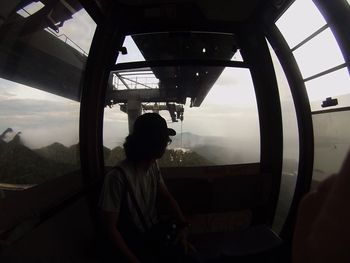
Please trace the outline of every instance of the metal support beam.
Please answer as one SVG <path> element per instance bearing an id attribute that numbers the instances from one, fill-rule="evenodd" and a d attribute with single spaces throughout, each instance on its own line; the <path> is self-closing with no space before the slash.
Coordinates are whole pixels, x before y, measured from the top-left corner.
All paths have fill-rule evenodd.
<path id="1" fill-rule="evenodd" d="M 280 184 L 282 167 L 283 143 L 282 116 L 277 82 L 271 58 L 265 38 L 260 28 L 260 22 L 255 22 L 241 28 L 239 36 L 242 57 L 249 65 L 250 70 L 255 90 L 258 109 L 259 113 L 260 131 L 260 153 L 261 157 L 260 166 L 262 176 L 269 176 L 271 179 L 266 187 L 269 192 L 259 212 L 259 218 L 255 218 L 255 223 L 261 223 L 271 225 L 274 217 L 278 199 Z"/>
<path id="2" fill-rule="evenodd" d="M 108 92 L 106 98 L 106 105 L 114 104 L 119 103 L 125 103 L 130 99 L 128 98 L 133 98 L 137 97 L 143 102 L 176 102 L 180 104 L 185 104 L 186 97 L 183 93 L 181 96 L 179 89 L 130 89 L 126 90 L 116 90 Z"/>
<path id="3" fill-rule="evenodd" d="M 110 27 L 110 20 L 107 19 L 98 25 L 94 36 L 87 63 L 85 72 L 85 76 L 80 109 L 80 126 L 79 130 L 80 144 L 80 156 L 83 179 L 86 186 L 90 186 L 104 176 L 103 138 L 103 118 L 105 103 L 105 97 L 106 89 L 110 75 L 110 69 L 115 62 L 118 54 L 115 52 L 115 48 L 121 46 L 124 40 L 124 36 L 117 30 Z M 118 14 L 115 14 L 122 10 L 118 10 L 113 13 L 111 12 L 111 17 Z"/>
<path id="4" fill-rule="evenodd" d="M 128 123 L 129 129 L 129 133 L 132 133 L 133 131 L 134 124 L 137 118 L 141 115 L 142 111 L 142 107 L 141 102 L 138 98 L 135 97 L 135 98 L 132 97 L 128 99 L 127 106 Z"/>
<path id="5" fill-rule="evenodd" d="M 219 67 L 231 67 L 244 68 L 248 68 L 247 62 L 234 61 L 226 60 L 228 61 L 223 60 L 203 59 L 200 60 L 196 59 L 175 59 L 173 60 L 162 60 L 150 61 L 130 62 L 122 63 L 114 65 L 112 69 L 114 71 L 129 69 L 134 69 L 138 68 L 141 69 L 157 67 L 162 67 L 185 66 L 200 66 L 202 65 L 208 67 L 208 66 Z"/>
<path id="6" fill-rule="evenodd" d="M 298 207 L 302 197 L 309 191 L 311 183 L 312 177 L 314 153 L 314 141 L 311 111 L 307 94 L 304 82 L 296 61 L 287 43 L 276 25 L 272 22 L 266 21 L 265 28 L 266 35 L 269 42 L 273 48 L 282 66 L 288 80 L 295 106 L 297 120 L 298 124 L 299 142 L 299 159 L 298 176 L 294 195 L 287 219 L 286 220 L 280 235 L 284 239 L 290 241 L 292 238 Z"/>

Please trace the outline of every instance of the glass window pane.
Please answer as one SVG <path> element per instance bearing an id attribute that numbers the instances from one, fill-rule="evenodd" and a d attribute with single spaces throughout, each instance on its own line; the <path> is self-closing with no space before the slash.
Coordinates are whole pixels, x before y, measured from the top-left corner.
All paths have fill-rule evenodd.
<path id="1" fill-rule="evenodd" d="M 116 63 L 137 62 L 135 61 L 145 61 L 145 60 L 142 54 L 131 36 L 126 36 L 124 41 L 123 46 L 124 47 L 126 48 L 127 52 L 126 54 L 121 54 L 123 53 L 119 52 Z"/>
<path id="2" fill-rule="evenodd" d="M 276 23 L 279 29 L 282 33 L 286 40 L 290 48 L 294 47 L 313 33 L 326 24 L 326 22 L 312 1 L 313 0 L 296 0 L 280 18 Z"/>
<path id="3" fill-rule="evenodd" d="M 121 111 L 119 105 L 117 104 L 112 107 L 106 107 L 104 111 L 103 136 L 103 140 L 104 150 L 103 148 L 104 156 L 104 161 L 106 166 L 114 166 L 120 161 L 124 159 L 125 157 L 123 146 L 125 139 L 129 133 L 128 126 L 128 119 L 127 114 Z"/>
<path id="4" fill-rule="evenodd" d="M 270 51 L 276 74 L 280 97 L 282 113 L 283 133 L 283 161 L 281 183 L 278 203 L 273 225 L 273 230 L 278 233 L 280 232 L 287 217 L 294 194 L 298 170 L 299 156 L 299 143 L 298 128 L 295 107 L 288 82 L 281 65 L 272 47 L 269 45 Z"/>
<path id="5" fill-rule="evenodd" d="M 344 63 L 344 59 L 341 53 L 337 43 L 330 29 L 329 28 L 324 31 L 302 46 L 293 52 L 296 59 L 299 67 L 304 78 L 306 78 L 326 70 Z"/>
<path id="6" fill-rule="evenodd" d="M 231 61 L 236 61 L 243 62 L 244 61 L 241 55 L 240 50 L 237 50 L 233 57 L 232 57 Z"/>
<path id="7" fill-rule="evenodd" d="M 34 2 L 30 3 L 21 9 L 18 10 L 17 13 L 22 16 L 24 17 L 28 17 L 33 14 L 35 13 L 44 7 L 44 4 L 39 1 L 38 2 Z"/>
<path id="8" fill-rule="evenodd" d="M 208 94 L 200 107 L 185 107 L 184 118 L 183 124 L 179 123 L 172 123 L 172 128 L 176 130 L 179 135 L 176 142 L 170 147 L 189 149 L 209 160 L 212 165 L 223 165 L 260 162 L 260 131 L 257 107 L 255 93 L 249 70 L 245 69 L 231 68 L 226 68 L 222 73 Z"/>
<path id="9" fill-rule="evenodd" d="M 75 14 L 73 14 L 73 19 L 67 21 L 60 27 L 58 32 L 55 32 L 49 28 L 45 29 L 65 43 L 69 45 L 80 52 L 85 53 L 83 54 L 88 55 L 96 27 L 96 24 L 83 8 Z"/>
<path id="10" fill-rule="evenodd" d="M 344 68 L 314 79 L 309 81 L 305 83 L 308 95 L 313 111 L 323 109 L 321 106 L 322 103 L 327 97 L 338 98 L 338 107 L 350 106 L 349 100 L 347 94 L 350 94 L 350 81 L 349 74 L 347 68 Z"/>
<path id="11" fill-rule="evenodd" d="M 19 16 L 10 2 L 2 3 L 0 9 L 8 11 L 3 17 L 14 23 L 1 23 L 0 53 L 0 184 L 7 183 L 8 191 L 15 189 L 23 189 L 46 181 L 56 177 L 73 173 L 79 173 L 80 167 L 78 147 L 79 139 L 79 123 L 80 97 L 83 75 L 89 50 L 96 25 L 82 7 L 78 1 L 70 1 L 70 9 L 59 1 L 52 4 L 51 17 L 56 22 L 50 26 L 59 32 L 54 32 L 46 27 L 47 16 L 29 7 L 27 13 L 28 17 L 38 16 L 33 20 Z"/>
<path id="12" fill-rule="evenodd" d="M 164 156 L 159 162 L 161 166 L 203 166 L 260 162 L 260 134 L 257 108 L 254 89 L 250 74 L 248 69 L 205 67 L 156 67 L 151 69 L 162 84 L 157 88 L 150 89 L 146 87 L 139 89 L 133 86 L 128 90 L 114 88 L 111 94 L 107 92 L 107 101 L 112 100 L 114 104 L 121 104 L 126 108 L 125 104 L 119 100 L 125 92 L 140 91 L 146 98 L 155 90 L 162 90 L 166 92 L 171 92 L 172 82 L 170 77 L 177 81 L 178 76 L 182 76 L 176 89 L 186 89 L 182 92 L 189 97 L 192 92 L 201 87 L 199 79 L 202 75 L 203 84 L 209 85 L 211 89 L 199 107 L 190 107 L 189 98 L 184 106 L 183 121 L 173 122 L 166 104 L 161 102 L 156 103 L 148 101 L 143 102 L 143 112 L 155 110 L 160 110 L 160 114 L 168 121 L 168 126 L 175 129 L 177 133 Z M 115 105 L 112 109 L 105 109 L 104 145 L 112 150 L 118 147 L 118 154 L 113 155 L 105 153 L 105 165 L 112 165 L 122 158 L 121 148 L 128 131 L 127 115 L 119 110 L 119 105 Z M 205 76 L 211 72 L 217 77 L 216 81 L 207 80 Z M 181 107 L 182 103 L 176 103 L 174 107 Z M 126 71 L 117 74 L 126 76 Z M 112 97 L 113 91 L 115 95 L 115 101 Z M 140 83 L 142 78 L 137 79 Z M 171 76 L 167 75 L 171 71 Z M 193 85 L 197 89 L 192 89 Z M 165 75 L 167 80 L 163 79 Z"/>

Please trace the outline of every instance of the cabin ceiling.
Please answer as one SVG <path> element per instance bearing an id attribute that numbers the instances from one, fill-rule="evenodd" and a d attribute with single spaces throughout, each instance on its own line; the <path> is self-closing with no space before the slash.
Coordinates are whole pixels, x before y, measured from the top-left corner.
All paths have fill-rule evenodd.
<path id="1" fill-rule="evenodd" d="M 184 103 L 187 97 L 192 98 L 192 106 L 200 106 L 210 89 L 220 76 L 225 67 L 217 66 L 213 67 L 205 64 L 209 61 L 230 61 L 236 52 L 238 48 L 235 35 L 231 34 L 195 32 L 164 32 L 160 33 L 133 35 L 132 37 L 146 61 L 178 61 L 179 63 L 183 61 L 190 61 L 194 64 L 178 66 L 174 65 L 159 67 L 151 67 L 151 71 L 159 81 L 159 89 L 161 89 L 162 98 L 154 98 L 158 101 Z M 125 102 L 125 96 L 119 96 L 114 91 L 110 98 L 107 97 L 107 101 L 113 100 L 116 103 Z M 145 101 L 146 97 L 141 99 Z M 120 94 L 126 92 L 122 91 Z"/>
<path id="2" fill-rule="evenodd" d="M 178 5 L 196 6 L 201 13 L 208 19 L 215 20 L 238 21 L 243 21 L 249 19 L 262 1 L 263 0 L 236 0 L 232 1 L 222 0 L 218 0 L 214 1 L 210 0 L 181 0 L 177 1 L 165 0 L 119 0 L 118 3 L 127 5 L 131 5 L 135 7 L 152 7 L 161 6 L 166 7 L 161 11 L 167 12 L 168 10 L 170 16 L 174 14 L 172 8 Z M 108 6 L 111 4 L 111 0 L 98 0 L 99 5 Z"/>
<path id="3" fill-rule="evenodd" d="M 112 3 L 120 6 L 124 10 L 120 21 L 123 21 L 121 30 L 132 36 L 136 45 L 147 62 L 158 61 L 162 60 L 179 62 L 179 64 L 162 67 L 148 66 L 159 80 L 159 87 L 161 96 L 154 98 L 154 101 L 174 102 L 183 103 L 187 97 L 191 98 L 191 105 L 199 107 L 208 93 L 220 76 L 225 68 L 219 61 L 231 61 L 234 55 L 240 48 L 235 32 L 238 27 L 260 15 L 268 5 L 272 5 L 272 9 L 276 10 L 288 1 L 280 0 L 264 1 L 260 0 L 214 1 L 184 1 L 158 1 L 151 0 L 141 1 L 130 1 L 123 0 Z M 115 92 L 107 92 L 107 105 L 111 102 L 118 103 L 125 101 L 125 91 Z M 105 0 L 99 0 L 98 5 L 106 10 L 110 10 L 112 2 Z M 197 61 L 189 67 L 181 64 L 184 60 Z M 210 59 L 220 63 L 214 67 L 206 65 Z M 146 98 L 148 102 L 153 99 L 150 95 Z M 243 61 L 241 67 L 248 67 Z M 143 95 L 148 91 L 142 91 Z"/>
<path id="4" fill-rule="evenodd" d="M 191 97 L 193 106 L 200 106 L 209 91 L 220 76 L 225 67 L 224 64 L 208 65 L 213 61 L 222 61 L 229 62 L 240 47 L 232 25 L 241 25 L 265 11 L 267 6 L 272 8 L 276 14 L 282 12 L 283 7 L 289 4 L 292 0 L 237 0 L 233 1 L 219 0 L 214 1 L 204 0 L 191 1 L 187 0 L 146 0 L 142 1 L 138 0 L 81 0 L 80 3 L 76 0 L 55 1 L 49 0 L 41 0 L 45 7 L 25 20 L 13 11 L 24 7 L 35 0 L 14 0 L 7 3 L 6 8 L 0 11 L 2 17 L 12 17 L 9 22 L 1 25 L 1 32 L 7 32 L 9 37 L 11 32 L 18 32 L 18 28 L 25 28 L 21 34 L 35 36 L 37 31 L 42 31 L 45 27 L 50 27 L 57 32 L 64 22 L 71 19 L 75 13 L 84 7 L 98 25 L 111 10 L 117 10 L 114 16 L 115 28 L 121 29 L 121 34 L 130 35 L 139 49 L 146 62 L 163 61 L 176 61 L 162 67 L 145 64 L 159 80 L 160 97 L 147 96 L 148 100 L 183 103 L 187 97 Z M 81 79 L 77 79 L 58 87 L 43 82 L 40 77 L 41 73 L 36 72 L 29 66 L 24 69 L 28 71 L 27 77 L 18 80 L 12 78 L 11 71 L 8 75 L 11 80 L 27 83 L 33 83 L 34 87 L 72 99 L 80 100 L 75 93 L 71 94 L 70 90 L 64 87 L 75 86 Z M 109 85 L 106 99 L 107 105 L 111 100 L 118 104 L 123 96 L 119 96 Z M 61 51 L 53 50 L 52 54 L 45 52 L 48 57 L 45 61 L 43 55 L 39 58 L 42 64 L 47 64 L 51 58 L 57 59 L 57 54 L 65 53 L 65 47 Z M 185 60 L 193 62 L 186 66 L 177 63 Z M 80 54 L 79 61 L 86 61 L 86 54 Z M 61 46 L 60 40 L 49 42 Z M 69 67 L 62 65 L 62 72 L 66 71 Z M 33 51 L 41 51 L 40 46 Z M 58 75 L 52 79 L 62 79 Z M 243 62 L 241 67 L 246 67 Z M 83 67 L 77 66 L 78 70 Z M 29 42 L 24 43 L 29 46 Z M 14 61 L 17 56 L 13 56 Z"/>

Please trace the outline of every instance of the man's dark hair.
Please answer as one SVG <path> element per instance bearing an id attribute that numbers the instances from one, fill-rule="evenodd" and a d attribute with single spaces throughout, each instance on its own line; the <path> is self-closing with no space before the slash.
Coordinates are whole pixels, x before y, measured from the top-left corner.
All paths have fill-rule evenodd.
<path id="1" fill-rule="evenodd" d="M 136 161 L 143 160 L 157 159 L 161 157 L 167 145 L 170 140 L 169 135 L 173 137 L 176 133 L 173 129 L 169 129 L 164 118 L 162 118 L 159 114 L 155 113 L 147 113 L 138 117 L 135 122 L 133 131 L 130 135 L 126 137 L 126 140 L 123 146 L 125 151 L 126 157 L 130 160 Z"/>
<path id="2" fill-rule="evenodd" d="M 167 146 L 168 138 L 160 138 L 144 137 L 138 136 L 134 134 L 130 134 L 132 135 L 127 136 L 124 144 L 124 149 L 126 156 L 129 160 L 135 161 L 155 159 L 160 158 L 166 147 Z"/>

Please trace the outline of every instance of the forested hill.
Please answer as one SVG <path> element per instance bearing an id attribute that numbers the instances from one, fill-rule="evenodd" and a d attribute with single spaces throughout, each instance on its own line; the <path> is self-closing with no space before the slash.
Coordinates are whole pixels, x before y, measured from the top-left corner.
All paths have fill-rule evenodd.
<path id="1" fill-rule="evenodd" d="M 21 143 L 20 140 L 13 140 L 9 142 L 1 141 L 0 152 L 0 183 L 21 184 L 37 184 L 73 171 L 78 168 L 74 165 L 57 162 L 57 161 L 48 159 L 41 156 Z"/>
<path id="2" fill-rule="evenodd" d="M 209 165 L 213 164 L 205 158 L 195 152 L 189 150 L 181 149 L 167 149 L 163 157 L 159 161 L 159 165 L 163 167 L 186 166 L 197 166 Z M 123 148 L 117 147 L 110 151 L 109 157 L 105 155 L 105 164 L 108 166 L 113 166 L 117 164 L 117 163 L 125 158 L 125 154 Z"/>
<path id="3" fill-rule="evenodd" d="M 7 141 L 3 139 L 4 136 L 0 138 L 0 183 L 21 184 L 38 184 L 48 180 L 80 169 L 80 162 L 79 145 L 77 144 L 68 147 L 60 143 L 56 142 L 48 146 L 37 149 L 30 149 L 22 143 L 20 132 L 11 140 Z M 199 154 L 195 151 L 181 148 L 175 148 L 173 149 L 167 149 L 164 155 L 159 161 L 160 166 L 165 167 L 192 166 L 200 166 L 213 165 L 215 161 L 210 161 L 201 154 Z M 103 150 L 105 162 L 106 166 L 113 166 L 125 158 L 125 154 L 123 148 L 119 146 L 111 150 L 105 146 Z"/>
<path id="4" fill-rule="evenodd" d="M 179 148 L 175 149 L 167 149 L 164 155 L 159 161 L 159 165 L 162 167 L 175 167 L 196 166 L 202 166 L 213 165 L 213 163 L 212 163 L 202 156 L 197 153 L 193 151 Z"/>
<path id="5" fill-rule="evenodd" d="M 204 157 L 195 152 L 190 150 L 177 148 L 178 149 L 167 149 L 163 157 L 159 161 L 160 166 L 167 166 L 171 167 L 176 166 L 196 166 L 209 165 L 213 164 Z M 67 147 L 59 143 L 55 143 L 45 147 L 35 150 L 41 156 L 51 160 L 58 161 L 64 163 L 70 164 L 74 164 L 78 165 L 79 161 L 79 154 L 77 145 Z M 113 166 L 125 158 L 124 148 L 117 146 L 111 150 L 104 146 L 104 152 L 105 164 L 108 166 Z"/>
<path id="6" fill-rule="evenodd" d="M 79 145 L 77 144 L 72 145 L 68 147 L 67 147 L 60 143 L 56 142 L 55 143 L 48 145 L 48 146 L 33 150 L 41 156 L 45 158 L 59 162 L 76 165 L 79 166 L 80 164 L 80 160 Z M 111 152 L 110 148 L 105 147 L 103 148 L 104 154 L 107 157 L 107 159 Z"/>

